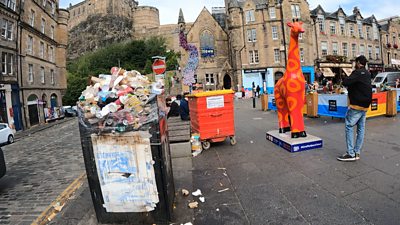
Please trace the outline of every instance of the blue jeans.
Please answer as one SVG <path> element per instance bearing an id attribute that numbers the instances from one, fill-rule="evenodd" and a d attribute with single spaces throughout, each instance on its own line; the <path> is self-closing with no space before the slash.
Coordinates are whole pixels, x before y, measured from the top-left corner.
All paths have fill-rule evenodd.
<path id="1" fill-rule="evenodd" d="M 347 153 L 352 156 L 354 157 L 356 153 L 359 154 L 363 144 L 365 131 L 366 111 L 358 110 L 353 109 L 349 108 L 346 114 L 345 121 L 346 142 L 347 144 Z M 357 126 L 357 134 L 355 146 L 354 145 L 354 129 L 353 129 L 356 124 Z"/>

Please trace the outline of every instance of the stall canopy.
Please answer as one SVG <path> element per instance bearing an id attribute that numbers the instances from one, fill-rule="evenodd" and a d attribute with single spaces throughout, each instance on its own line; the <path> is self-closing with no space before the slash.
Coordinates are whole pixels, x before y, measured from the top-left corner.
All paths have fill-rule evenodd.
<path id="1" fill-rule="evenodd" d="M 324 77 L 335 77 L 335 75 L 330 68 L 321 68 L 322 74 L 323 72 Z"/>
<path id="2" fill-rule="evenodd" d="M 350 68 L 342 68 L 342 69 L 348 77 L 349 75 L 350 77 L 350 73 L 351 74 L 353 70 Z"/>
<path id="3" fill-rule="evenodd" d="M 400 60 L 396 59 L 391 59 L 391 63 L 394 65 L 400 65 Z"/>

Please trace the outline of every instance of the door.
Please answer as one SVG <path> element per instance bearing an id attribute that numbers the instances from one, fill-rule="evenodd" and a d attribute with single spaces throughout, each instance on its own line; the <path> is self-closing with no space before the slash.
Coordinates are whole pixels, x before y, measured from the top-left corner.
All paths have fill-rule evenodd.
<path id="1" fill-rule="evenodd" d="M 29 112 L 30 124 L 31 126 L 39 124 L 38 110 L 37 105 L 29 105 L 28 108 Z"/>
<path id="2" fill-rule="evenodd" d="M 231 78 L 227 73 L 224 77 L 224 82 L 223 80 L 224 84 L 224 89 L 231 89 L 232 85 Z"/>

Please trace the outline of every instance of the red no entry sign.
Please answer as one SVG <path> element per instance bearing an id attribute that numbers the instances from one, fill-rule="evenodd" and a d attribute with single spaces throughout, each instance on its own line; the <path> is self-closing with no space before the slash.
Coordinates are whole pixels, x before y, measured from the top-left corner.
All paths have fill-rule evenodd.
<path id="1" fill-rule="evenodd" d="M 154 73 L 157 74 L 163 74 L 166 70 L 166 65 L 165 61 L 160 59 L 156 59 L 153 64 L 152 67 Z"/>

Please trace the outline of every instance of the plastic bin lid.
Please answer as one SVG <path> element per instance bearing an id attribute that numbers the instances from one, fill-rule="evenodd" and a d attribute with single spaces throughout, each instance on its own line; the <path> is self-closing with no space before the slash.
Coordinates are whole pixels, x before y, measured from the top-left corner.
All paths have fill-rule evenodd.
<path id="1" fill-rule="evenodd" d="M 219 95 L 229 94 L 233 94 L 235 92 L 232 90 L 218 90 L 214 91 L 211 91 L 201 92 L 194 94 L 189 95 L 186 97 L 203 97 Z"/>

